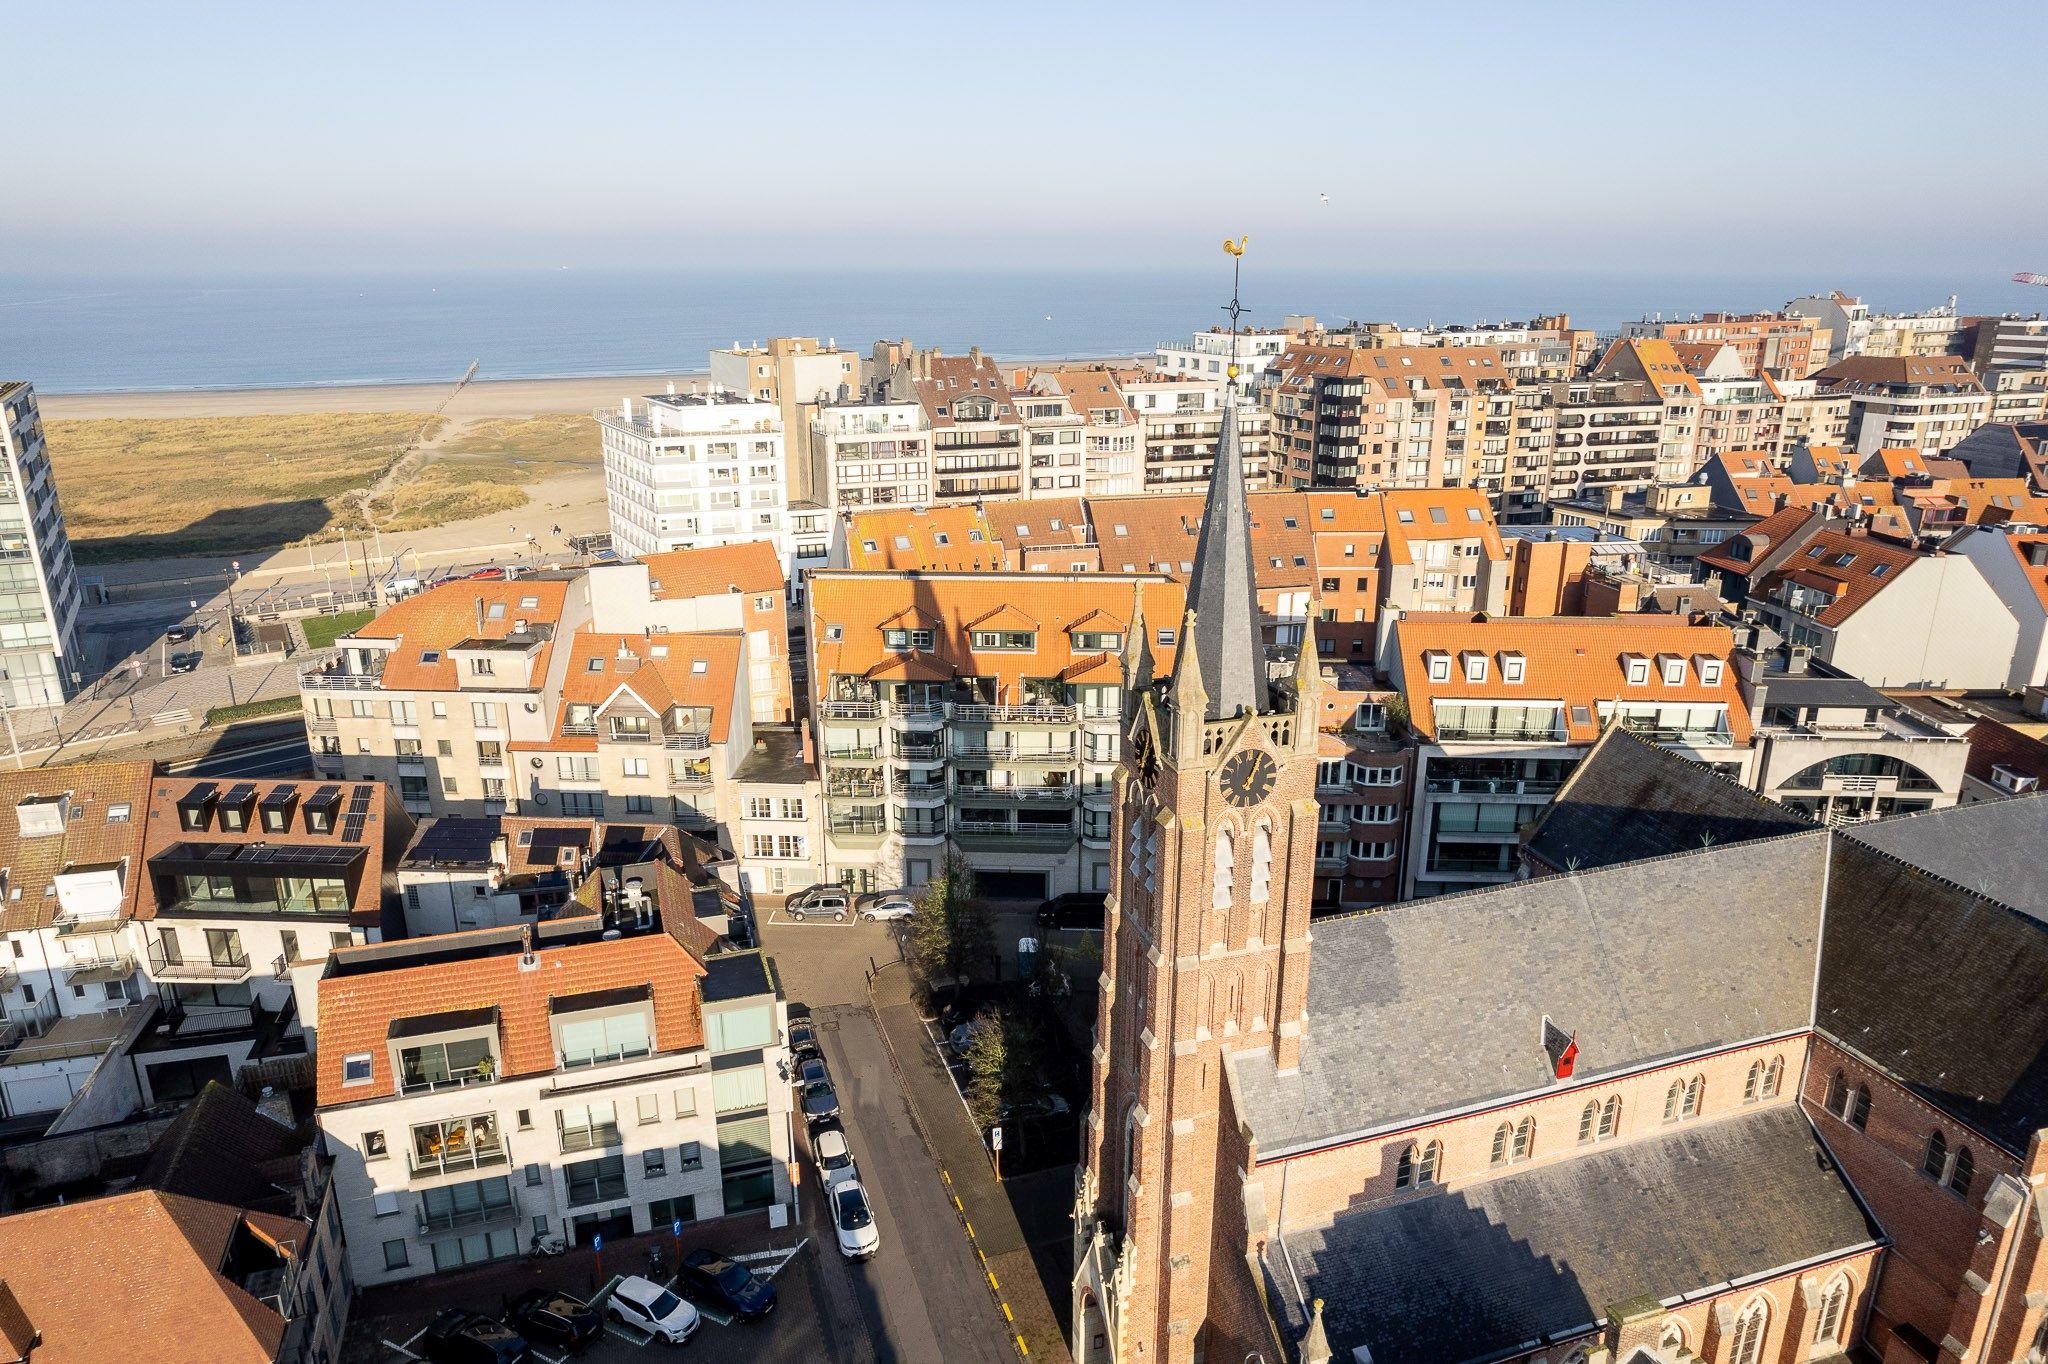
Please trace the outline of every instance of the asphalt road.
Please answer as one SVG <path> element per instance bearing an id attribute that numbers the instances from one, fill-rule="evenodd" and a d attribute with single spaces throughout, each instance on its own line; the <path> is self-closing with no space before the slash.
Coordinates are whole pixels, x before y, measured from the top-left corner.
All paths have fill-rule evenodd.
<path id="1" fill-rule="evenodd" d="M 821 1043 L 839 1095 L 848 1142 L 873 1201 L 882 1241 L 876 1257 L 862 1265 L 839 1264 L 852 1278 L 854 1297 L 870 1325 L 876 1360 L 894 1364 L 919 1364 L 923 1361 L 1014 1363 L 1017 1354 L 932 1160 L 920 1139 L 879 1031 L 865 1007 L 831 1006 L 813 1011 Z M 815 1176 L 807 1164 L 805 1175 L 815 1196 Z"/>

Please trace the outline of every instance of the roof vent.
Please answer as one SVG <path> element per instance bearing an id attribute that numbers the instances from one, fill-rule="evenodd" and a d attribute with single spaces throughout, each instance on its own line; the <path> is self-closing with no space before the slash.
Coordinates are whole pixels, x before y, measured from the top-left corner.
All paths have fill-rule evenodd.
<path id="1" fill-rule="evenodd" d="M 522 926 L 521 937 L 521 954 L 519 959 L 518 968 L 521 972 L 538 970 L 539 961 L 534 949 L 534 931 L 532 925 Z"/>

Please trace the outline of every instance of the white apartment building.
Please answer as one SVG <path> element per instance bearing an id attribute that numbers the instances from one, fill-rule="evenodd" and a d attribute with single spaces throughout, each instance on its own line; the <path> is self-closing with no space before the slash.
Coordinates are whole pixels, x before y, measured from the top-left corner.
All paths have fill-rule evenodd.
<path id="1" fill-rule="evenodd" d="M 1993 398 L 1961 357 L 1938 355 L 1922 358 L 1862 356 L 1848 358 L 1818 373 L 1820 391 L 1846 397 L 1849 402 L 1849 434 L 1845 445 L 1862 455 L 1883 449 L 1910 448 L 1932 455 L 1947 451 L 1990 417 Z"/>
<path id="2" fill-rule="evenodd" d="M 709 371 L 714 387 L 778 405 L 787 442 L 786 463 L 789 502 L 828 502 L 826 474 L 815 447 L 809 443 L 810 427 L 820 405 L 851 399 L 860 389 L 860 359 L 856 353 L 841 350 L 829 338 L 822 347 L 814 337 L 777 337 L 766 342 L 710 352 Z"/>
<path id="3" fill-rule="evenodd" d="M 635 881 L 607 890 L 601 911 L 542 923 L 356 948 L 335 955 L 318 984 L 323 1022 L 317 1050 L 318 1120 L 336 1157 L 335 1188 L 357 1283 L 381 1285 L 519 1255 L 536 1235 L 557 1235 L 574 1244 L 766 1210 L 771 1225 L 784 1225 L 791 1202 L 791 1090 L 785 1079 L 787 1017 L 762 954 L 704 952 L 689 906 L 665 903 Z"/>
<path id="4" fill-rule="evenodd" d="M 1223 328 L 1194 333 L 1188 343 L 1163 342 L 1155 349 L 1154 370 L 1162 376 L 1180 376 L 1221 380 L 1227 377 L 1227 369 L 1234 359 L 1239 367 L 1241 381 L 1248 384 L 1271 368 L 1297 338 L 1287 330 L 1251 328 L 1232 334 Z"/>
<path id="5" fill-rule="evenodd" d="M 1119 384 L 1127 403 L 1138 419 L 1143 446 L 1142 492 L 1191 492 L 1207 488 L 1220 435 L 1227 379 L 1158 375 L 1126 379 Z M 1240 401 L 1238 415 L 1247 488 L 1267 487 L 1271 415 L 1267 408 Z"/>
<path id="6" fill-rule="evenodd" d="M 1088 420 L 1058 384 L 1034 375 L 1014 396 L 1023 427 L 1024 452 L 1020 498 L 1074 498 L 1084 493 L 1084 445 Z"/>
<path id="7" fill-rule="evenodd" d="M 1143 440 L 1136 414 L 1124 396 L 1116 372 L 1108 369 L 1062 369 L 1048 374 L 1085 421 L 1081 489 L 1085 496 L 1118 495 L 1142 491 Z"/>
<path id="8" fill-rule="evenodd" d="M 629 556 L 763 539 L 775 542 L 790 575 L 795 571 L 781 407 L 776 403 L 720 389 L 699 393 L 654 395 L 639 401 L 624 399 L 618 411 L 597 411 L 603 445 L 608 510 L 614 548 Z"/>
<path id="9" fill-rule="evenodd" d="M 811 447 L 825 474 L 820 501 L 834 510 L 881 505 L 928 505 L 932 497 L 932 455 L 930 426 L 919 402 L 857 401 L 819 405 L 810 420 Z"/>
<path id="10" fill-rule="evenodd" d="M 76 619 L 82 599 L 33 387 L 27 382 L 0 380 L 0 452 L 6 459 L 0 474 L 0 705 L 12 708 L 59 707 L 80 682 Z"/>

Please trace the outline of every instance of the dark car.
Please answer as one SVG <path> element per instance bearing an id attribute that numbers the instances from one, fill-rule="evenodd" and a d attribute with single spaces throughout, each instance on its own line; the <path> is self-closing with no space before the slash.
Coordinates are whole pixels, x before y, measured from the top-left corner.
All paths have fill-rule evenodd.
<path id="1" fill-rule="evenodd" d="M 801 1062 L 797 1084 L 807 1086 L 816 1082 L 829 1081 L 829 1074 L 825 1061 L 815 1053 Z"/>
<path id="2" fill-rule="evenodd" d="M 523 1336 L 505 1324 L 477 1313 L 458 1309 L 447 1309 L 436 1315 L 419 1343 L 425 1357 L 434 1364 L 523 1364 L 530 1358 L 531 1348 Z"/>
<path id="3" fill-rule="evenodd" d="M 840 1110 L 836 1092 L 829 1080 L 820 1079 L 806 1084 L 802 1091 L 802 1106 L 807 1119 L 815 1121 L 838 1116 Z"/>
<path id="4" fill-rule="evenodd" d="M 820 1056 L 819 1047 L 814 1028 L 806 1021 L 793 1021 L 790 1025 L 788 1033 L 788 1047 L 792 1056 L 799 1060 L 806 1060 Z"/>
<path id="5" fill-rule="evenodd" d="M 590 1304 L 563 1292 L 537 1287 L 524 1293 L 512 1302 L 506 1314 L 508 1322 L 528 1339 L 580 1349 L 603 1331 L 601 1315 Z"/>
<path id="6" fill-rule="evenodd" d="M 188 651 L 171 654 L 168 660 L 168 665 L 171 672 L 181 674 L 196 671 L 203 660 L 203 653 L 196 651 Z"/>
<path id="7" fill-rule="evenodd" d="M 1037 913 L 1037 922 L 1042 928 L 1101 929 L 1105 926 L 1107 895 L 1101 892 L 1073 892 L 1057 896 L 1042 903 Z"/>
<path id="8" fill-rule="evenodd" d="M 700 1248 L 687 1253 L 680 1266 L 678 1284 L 692 1295 L 721 1305 L 743 1320 L 758 1320 L 773 1310 L 777 1302 L 774 1285 L 758 1277 L 747 1267 L 707 1248 Z"/>
<path id="9" fill-rule="evenodd" d="M 197 635 L 199 626 L 191 624 L 178 624 L 167 628 L 165 636 L 168 642 L 175 643 L 181 643 L 192 639 Z"/>

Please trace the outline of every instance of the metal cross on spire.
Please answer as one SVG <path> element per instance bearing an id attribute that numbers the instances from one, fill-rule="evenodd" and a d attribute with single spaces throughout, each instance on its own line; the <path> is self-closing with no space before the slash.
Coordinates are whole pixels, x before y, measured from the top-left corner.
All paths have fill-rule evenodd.
<path id="1" fill-rule="evenodd" d="M 1224 307 L 1230 318 L 1230 341 L 1227 368 L 1229 394 L 1234 398 L 1238 390 L 1239 373 L 1237 341 L 1242 310 L 1239 294 L 1242 258 L 1249 241 L 1248 233 L 1234 240 L 1226 238 L 1222 247 L 1233 259 L 1233 293 L 1230 302 Z"/>

